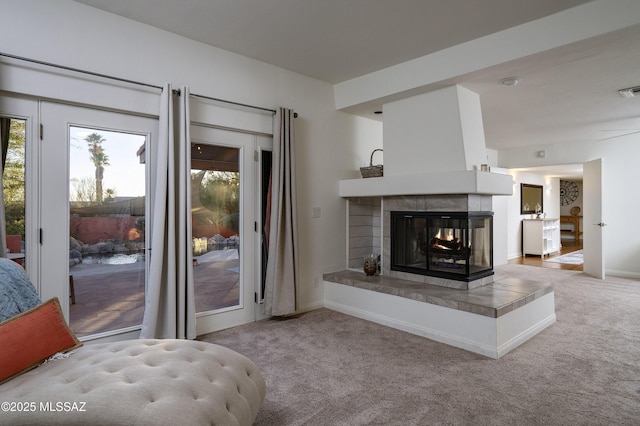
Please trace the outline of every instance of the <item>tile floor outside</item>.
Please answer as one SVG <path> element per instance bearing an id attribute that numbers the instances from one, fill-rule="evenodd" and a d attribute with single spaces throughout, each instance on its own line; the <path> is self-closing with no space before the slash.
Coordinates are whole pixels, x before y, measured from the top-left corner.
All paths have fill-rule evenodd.
<path id="1" fill-rule="evenodd" d="M 70 304 L 70 328 L 80 337 L 134 326 L 141 325 L 144 311 L 144 263 L 134 263 L 126 265 L 112 265 L 80 264 L 70 268 L 70 273 L 73 277 L 75 304 Z M 196 297 L 196 311 L 201 312 L 238 305 L 239 299 L 239 258 L 220 261 L 200 262 L 193 268 Z"/>

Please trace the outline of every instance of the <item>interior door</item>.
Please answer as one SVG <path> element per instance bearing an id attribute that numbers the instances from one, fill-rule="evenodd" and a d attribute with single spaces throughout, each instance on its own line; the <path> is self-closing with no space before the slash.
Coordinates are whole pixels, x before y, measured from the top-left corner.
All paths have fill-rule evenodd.
<path id="1" fill-rule="evenodd" d="M 40 148 L 41 174 L 39 197 L 41 207 L 39 221 L 41 292 L 43 300 L 57 296 L 73 331 L 83 340 L 120 335 L 127 333 L 136 338 L 143 317 L 147 272 L 145 218 L 147 200 L 149 152 L 158 126 L 155 119 L 55 103 L 42 102 L 40 106 L 42 129 Z"/>
<path id="2" fill-rule="evenodd" d="M 256 238 L 255 225 L 255 169 L 254 154 L 256 135 L 197 125 L 191 125 L 191 205 L 193 264 L 196 312 L 196 331 L 199 335 L 249 322 L 255 321 L 255 283 L 258 275 L 254 267 Z"/>
<path id="3" fill-rule="evenodd" d="M 602 192 L 603 184 L 603 159 L 597 159 L 584 163 L 583 168 L 583 201 L 584 205 L 583 222 L 583 228 L 584 272 L 597 278 L 605 279 L 605 262 L 603 250 L 605 224 L 603 214 Z"/>

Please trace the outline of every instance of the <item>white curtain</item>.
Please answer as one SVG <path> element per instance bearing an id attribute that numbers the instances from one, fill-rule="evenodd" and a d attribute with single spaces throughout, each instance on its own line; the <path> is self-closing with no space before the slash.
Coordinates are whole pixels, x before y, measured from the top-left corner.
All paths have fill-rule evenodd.
<path id="1" fill-rule="evenodd" d="M 192 339 L 196 337 L 195 324 L 195 305 L 191 263 L 192 259 L 190 240 L 190 186 L 188 182 L 190 170 L 189 99 L 189 88 L 183 87 L 180 92 L 177 125 L 175 127 L 173 92 L 170 84 L 165 84 L 161 97 L 158 143 L 154 164 L 156 178 L 152 196 L 153 201 L 151 237 L 150 270 L 145 303 L 145 310 L 140 338 L 183 338 Z"/>
<path id="2" fill-rule="evenodd" d="M 278 108 L 275 115 L 274 124 L 274 140 L 271 182 L 270 218 L 268 240 L 268 256 L 266 274 L 264 302 L 264 311 L 266 315 L 281 316 L 296 312 L 297 308 L 298 244 L 296 209 L 296 200 L 293 110 L 282 108 Z"/>

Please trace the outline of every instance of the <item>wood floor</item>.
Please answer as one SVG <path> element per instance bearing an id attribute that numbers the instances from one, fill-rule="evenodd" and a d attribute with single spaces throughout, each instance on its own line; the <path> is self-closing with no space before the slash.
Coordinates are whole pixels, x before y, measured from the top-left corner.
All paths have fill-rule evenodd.
<path id="1" fill-rule="evenodd" d="M 551 258 L 579 250 L 583 249 L 582 241 L 580 240 L 576 242 L 572 239 L 562 239 L 561 243 L 562 245 L 560 252 L 552 254 L 543 258 L 536 256 L 529 255 L 525 257 L 520 257 L 509 260 L 508 264 L 518 264 L 550 268 L 583 271 L 583 265 L 564 264 L 544 261 Z"/>

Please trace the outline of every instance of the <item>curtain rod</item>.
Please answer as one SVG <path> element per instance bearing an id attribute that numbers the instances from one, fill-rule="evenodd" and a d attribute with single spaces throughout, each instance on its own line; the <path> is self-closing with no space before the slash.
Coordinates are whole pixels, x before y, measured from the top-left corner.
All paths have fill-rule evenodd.
<path id="1" fill-rule="evenodd" d="M 251 108 L 254 109 L 270 112 L 275 114 L 277 110 L 256 106 L 250 105 L 232 101 L 225 100 L 208 96 L 192 93 L 189 95 L 196 97 L 209 100 L 226 103 L 238 106 Z"/>
<path id="2" fill-rule="evenodd" d="M 99 73 L 66 66 L 19 56 L 0 52 L 0 56 L 18 60 L 37 64 L 85 74 L 94 76 L 118 81 L 162 90 L 162 86 L 136 81 Z M 216 98 L 191 93 L 192 96 L 224 103 L 275 113 L 275 110 L 257 106 Z M 180 93 L 180 90 L 174 90 L 174 93 Z M 294 112 L 294 117 L 298 117 L 298 114 Z"/>
<path id="3" fill-rule="evenodd" d="M 159 86 L 127 79 L 117 77 L 99 73 L 83 70 L 75 68 L 52 63 L 28 58 L 4 53 L 5 52 L 0 52 L 0 56 L 2 56 L 14 59 L 37 64 L 61 69 L 85 74 L 100 77 L 133 84 L 149 87 L 157 89 L 162 90 L 162 86 Z"/>
<path id="4" fill-rule="evenodd" d="M 259 110 L 270 112 L 274 114 L 276 113 L 276 110 L 257 106 L 250 105 L 232 101 L 225 100 L 208 96 L 192 93 L 189 95 L 196 97 L 209 100 L 216 101 L 243 107 L 246 107 Z M 298 118 L 298 113 L 294 111 L 294 118 Z"/>

